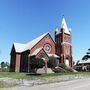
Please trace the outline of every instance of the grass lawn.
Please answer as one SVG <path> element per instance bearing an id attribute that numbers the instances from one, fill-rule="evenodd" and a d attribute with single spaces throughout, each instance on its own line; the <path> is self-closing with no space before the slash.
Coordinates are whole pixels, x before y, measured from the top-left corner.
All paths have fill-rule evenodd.
<path id="1" fill-rule="evenodd" d="M 27 76 L 26 73 L 20 73 L 8 72 L 0 72 L 0 77 L 8 77 L 12 78 L 21 79 L 30 77 L 31 76 Z"/>
<path id="2" fill-rule="evenodd" d="M 74 76 L 79 75 L 86 76 L 90 76 L 90 72 L 79 72 L 75 73 L 71 72 L 62 73 L 58 73 L 46 74 L 39 74 L 35 75 L 37 74 L 24 73 L 20 73 L 8 72 L 0 72 L 0 77 L 7 77 L 19 79 L 31 78 L 35 78 L 36 76 L 36 78 L 47 77 L 57 76 L 70 75 L 74 75 L 72 76 L 76 75 Z"/>
<path id="3" fill-rule="evenodd" d="M 74 78 L 74 77 L 90 77 L 90 72 L 77 72 L 77 73 L 73 73 L 73 72 L 66 72 L 66 73 L 52 73 L 52 74 L 30 74 L 30 73 L 14 73 L 14 72 L 0 72 L 0 78 L 9 77 L 9 78 L 14 78 L 14 79 L 26 79 L 29 78 L 29 79 L 32 79 L 35 80 L 35 79 L 45 80 L 49 78 L 49 80 L 52 80 L 52 78 L 56 78 L 56 79 L 61 77 L 62 78 L 62 75 L 63 77 L 68 77 L 68 78 L 71 78 L 71 77 Z M 6 83 L 6 82 L 0 81 L 0 88 L 7 88 L 7 87 L 11 87 L 16 85 L 16 83 L 12 83 L 12 84 Z M 60 77 L 57 77 L 60 76 Z M 50 82 L 50 81 L 49 82 Z M 52 81 L 51 81 L 52 82 Z"/>

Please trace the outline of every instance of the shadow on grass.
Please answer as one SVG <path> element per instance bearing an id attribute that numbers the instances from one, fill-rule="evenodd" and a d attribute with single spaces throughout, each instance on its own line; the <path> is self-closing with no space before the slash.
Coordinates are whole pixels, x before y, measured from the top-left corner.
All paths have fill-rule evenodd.
<path id="1" fill-rule="evenodd" d="M 29 73 L 25 75 L 29 76 L 41 76 L 43 74 L 35 73 Z"/>

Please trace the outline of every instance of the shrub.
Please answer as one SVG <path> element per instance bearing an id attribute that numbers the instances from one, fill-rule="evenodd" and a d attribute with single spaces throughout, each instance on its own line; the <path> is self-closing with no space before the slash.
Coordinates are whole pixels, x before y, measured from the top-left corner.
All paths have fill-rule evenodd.
<path id="1" fill-rule="evenodd" d="M 60 63 L 59 66 L 60 67 L 64 69 L 66 68 L 66 65 L 64 63 Z"/>
<path id="2" fill-rule="evenodd" d="M 48 66 L 50 68 L 56 67 L 57 65 L 57 61 L 55 57 L 54 56 L 50 56 L 52 57 L 49 57 Z"/>
<path id="3" fill-rule="evenodd" d="M 35 60 L 31 59 L 30 60 L 30 67 L 33 71 L 34 69 L 36 74 L 38 68 L 42 68 L 45 64 L 43 60 L 44 59 L 38 58 L 34 59 Z"/>

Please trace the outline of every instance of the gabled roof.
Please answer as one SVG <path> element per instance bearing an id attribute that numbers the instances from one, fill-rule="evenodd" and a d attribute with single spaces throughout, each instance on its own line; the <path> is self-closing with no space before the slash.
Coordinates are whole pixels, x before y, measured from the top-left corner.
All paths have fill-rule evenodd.
<path id="1" fill-rule="evenodd" d="M 88 60 L 83 60 L 78 63 L 80 64 L 85 64 L 90 63 L 90 59 L 86 59 Z"/>
<path id="2" fill-rule="evenodd" d="M 28 43 L 24 44 L 18 43 L 14 43 L 15 51 L 20 53 L 29 49 L 29 50 L 34 46 L 42 39 L 48 34 L 50 34 L 48 32 L 44 34 L 33 40 Z"/>
<path id="3" fill-rule="evenodd" d="M 37 55 L 43 48 L 44 47 L 42 47 L 37 49 L 29 56 Z"/>
<path id="4" fill-rule="evenodd" d="M 44 34 L 33 40 L 26 44 L 26 49 L 30 49 L 34 46 L 43 38 L 48 34 L 50 34 L 48 32 Z"/>
<path id="5" fill-rule="evenodd" d="M 24 44 L 16 43 L 12 44 L 14 45 L 15 49 L 16 52 L 20 52 L 19 53 L 24 51 L 25 50 L 25 46 L 27 45 Z"/>
<path id="6" fill-rule="evenodd" d="M 42 50 L 46 53 L 47 57 L 48 55 L 46 51 L 45 51 L 43 47 L 39 47 L 41 48 L 37 48 L 32 54 L 29 54 L 29 56 L 35 56 Z M 43 57 L 43 59 L 44 59 L 44 58 Z"/>
<path id="7" fill-rule="evenodd" d="M 60 58 L 58 55 L 54 54 L 48 54 L 49 57 L 54 56 L 52 57 Z"/>

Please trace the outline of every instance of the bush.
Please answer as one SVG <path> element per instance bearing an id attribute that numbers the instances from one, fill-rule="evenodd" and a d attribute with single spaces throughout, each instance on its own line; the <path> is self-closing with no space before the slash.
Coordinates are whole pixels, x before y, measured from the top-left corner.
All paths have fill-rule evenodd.
<path id="1" fill-rule="evenodd" d="M 59 66 L 59 67 L 63 68 L 66 72 L 75 72 L 75 71 L 72 67 L 68 66 L 67 67 L 64 63 L 60 63 Z"/>
<path id="2" fill-rule="evenodd" d="M 64 63 L 60 63 L 59 66 L 60 67 L 64 69 L 66 68 L 66 65 Z"/>
<path id="3" fill-rule="evenodd" d="M 50 56 L 52 57 L 49 57 L 48 66 L 50 68 L 56 67 L 57 65 L 57 61 L 55 57 L 54 56 Z"/>
<path id="4" fill-rule="evenodd" d="M 30 68 L 34 71 L 35 71 L 36 74 L 38 68 L 43 68 L 41 67 L 45 66 L 45 64 L 43 60 L 44 59 L 38 58 L 34 59 L 35 60 L 31 59 L 30 60 Z"/>

